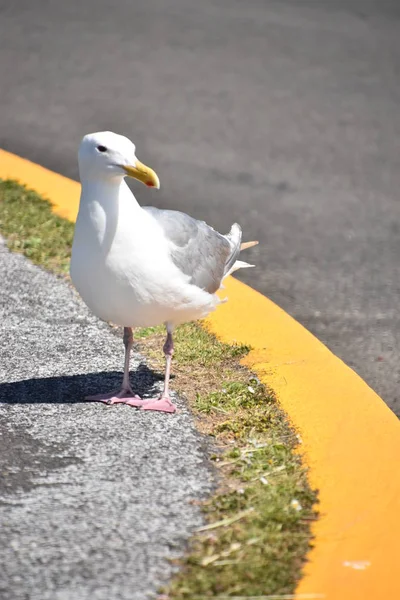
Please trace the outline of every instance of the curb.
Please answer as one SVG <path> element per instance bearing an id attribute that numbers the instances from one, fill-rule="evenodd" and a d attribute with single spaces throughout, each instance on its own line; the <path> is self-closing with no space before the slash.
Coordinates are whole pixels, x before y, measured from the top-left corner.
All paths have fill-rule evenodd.
<path id="1" fill-rule="evenodd" d="M 317 597 L 332 600 L 371 600 L 400 598 L 400 579 L 398 575 L 400 527 L 400 471 L 398 464 L 400 453 L 400 422 L 377 394 L 357 375 L 307 330 L 267 298 L 231 276 L 224 284 L 231 301 L 210 316 L 207 321 L 212 331 L 221 341 L 246 343 L 254 348 L 242 362 L 257 374 L 261 381 L 274 390 L 282 406 L 301 437 L 301 451 L 309 468 L 309 480 L 312 487 L 319 490 L 319 519 L 313 524 L 314 544 L 297 590 L 296 598 Z M 0 149 L 0 178 L 16 179 L 52 201 L 55 213 L 74 222 L 78 211 L 80 187 L 78 183 Z"/>

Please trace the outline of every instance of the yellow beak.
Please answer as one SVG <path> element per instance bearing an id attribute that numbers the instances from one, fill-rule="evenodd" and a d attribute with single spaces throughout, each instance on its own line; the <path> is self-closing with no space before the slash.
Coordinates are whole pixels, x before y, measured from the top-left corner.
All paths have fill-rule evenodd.
<path id="1" fill-rule="evenodd" d="M 156 173 L 150 168 L 145 165 L 139 161 L 137 161 L 135 166 L 127 166 L 121 165 L 124 170 L 128 176 L 134 178 L 143 183 L 149 187 L 154 187 L 159 190 L 160 184 L 159 179 Z"/>

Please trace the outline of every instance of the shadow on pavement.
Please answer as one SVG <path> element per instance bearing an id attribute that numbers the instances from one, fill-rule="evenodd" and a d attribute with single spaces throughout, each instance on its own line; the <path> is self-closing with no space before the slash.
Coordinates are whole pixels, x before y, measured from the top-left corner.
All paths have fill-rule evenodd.
<path id="1" fill-rule="evenodd" d="M 109 391 L 120 387 L 122 380 L 122 373 L 116 371 L 44 378 L 33 378 L 16 382 L 0 384 L 0 404 L 33 404 L 78 403 L 83 401 L 85 395 Z M 131 383 L 135 392 L 142 396 L 150 395 L 156 383 L 163 379 L 163 375 L 156 373 L 143 364 L 131 374 Z"/>

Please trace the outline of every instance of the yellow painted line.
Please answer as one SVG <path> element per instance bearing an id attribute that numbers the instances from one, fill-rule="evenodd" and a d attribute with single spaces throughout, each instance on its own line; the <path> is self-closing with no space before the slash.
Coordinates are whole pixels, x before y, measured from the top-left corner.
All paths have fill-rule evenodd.
<path id="1" fill-rule="evenodd" d="M 0 178 L 5 179 L 13 179 L 33 189 L 45 198 L 51 201 L 55 213 L 74 222 L 78 213 L 80 190 L 80 185 L 79 183 L 47 169 L 18 156 L 0 149 Z"/>
<path id="2" fill-rule="evenodd" d="M 397 572 L 400 558 L 400 422 L 368 385 L 310 333 L 270 300 L 231 277 L 226 284 L 226 291 L 231 300 L 209 318 L 211 329 L 223 341 L 250 344 L 253 348 L 243 363 L 257 373 L 264 383 L 274 390 L 282 406 L 301 436 L 303 453 L 308 466 L 311 486 L 319 490 L 321 518 L 314 524 L 315 545 L 298 588 L 298 594 L 323 593 L 327 600 L 394 600 L 400 597 L 400 578 Z"/>
<path id="3" fill-rule="evenodd" d="M 308 466 L 311 485 L 319 489 L 320 519 L 313 524 L 314 546 L 297 591 L 298 598 L 316 596 L 330 600 L 395 600 L 400 597 L 400 579 L 398 571 L 400 556 L 400 422 L 366 383 L 303 327 L 268 299 L 235 279 L 229 277 L 226 286 L 230 301 L 207 319 L 212 331 L 224 342 L 235 341 L 251 345 L 253 349 L 243 362 L 254 371 L 264 383 L 274 390 L 281 404 L 302 438 L 301 448 Z M 16 178 L 51 200 L 57 213 L 72 220 L 76 218 L 80 185 L 4 151 L 0 151 L 0 178 Z"/>

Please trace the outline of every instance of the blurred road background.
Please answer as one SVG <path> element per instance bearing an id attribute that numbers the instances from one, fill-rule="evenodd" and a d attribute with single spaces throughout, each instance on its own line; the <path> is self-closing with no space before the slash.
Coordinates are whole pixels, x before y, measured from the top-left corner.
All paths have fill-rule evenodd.
<path id="1" fill-rule="evenodd" d="M 77 179 L 76 152 L 80 138 L 87 132 L 110 129 L 133 138 L 140 158 L 159 172 L 162 188 L 160 194 L 135 186 L 140 203 L 184 210 L 225 232 L 236 219 L 244 228 L 244 239 L 260 239 L 260 245 L 251 255 L 258 268 L 243 274 L 243 279 L 291 313 L 348 363 L 396 410 L 400 413 L 400 315 L 399 311 L 400 273 L 400 5 L 398 0 L 213 0 L 80 0 L 58 1 L 0 0 L 0 146 Z"/>

